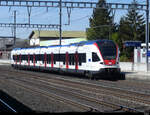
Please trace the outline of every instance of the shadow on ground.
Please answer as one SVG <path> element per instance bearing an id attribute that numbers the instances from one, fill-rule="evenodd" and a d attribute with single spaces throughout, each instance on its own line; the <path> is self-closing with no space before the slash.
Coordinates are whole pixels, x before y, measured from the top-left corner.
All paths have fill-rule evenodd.
<path id="1" fill-rule="evenodd" d="M 27 112 L 34 112 L 34 111 L 20 102 L 18 101 L 17 100 L 6 93 L 4 91 L 0 90 L 0 99 L 6 103 L 18 113 Z M 0 111 L 5 112 L 5 110 L 2 110 Z"/>
<path id="2" fill-rule="evenodd" d="M 110 74 L 112 73 L 106 74 L 102 74 L 95 76 L 94 77 L 92 80 L 102 80 L 100 79 L 105 80 L 117 81 L 120 80 L 126 80 L 126 77 L 125 77 L 127 73 L 132 73 L 130 72 L 122 72 L 119 74 Z M 22 70 L 29 71 L 43 73 L 48 73 L 57 75 L 61 75 L 71 77 L 85 79 L 91 79 L 83 75 L 71 73 L 67 73 L 63 72 L 64 73 L 57 71 L 53 71 L 45 70 L 31 69 L 25 69 L 24 70 L 23 68 L 18 70 Z"/>

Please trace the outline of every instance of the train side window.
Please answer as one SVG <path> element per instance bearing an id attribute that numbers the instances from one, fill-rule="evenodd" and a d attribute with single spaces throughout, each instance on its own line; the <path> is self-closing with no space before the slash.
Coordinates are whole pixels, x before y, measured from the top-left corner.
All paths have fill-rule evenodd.
<path id="1" fill-rule="evenodd" d="M 49 64 L 51 64 L 51 54 L 49 54 Z"/>
<path id="2" fill-rule="evenodd" d="M 38 61 L 41 61 L 41 56 L 42 55 L 38 54 Z"/>
<path id="3" fill-rule="evenodd" d="M 73 64 L 71 63 L 72 61 L 72 56 L 73 55 L 69 54 L 69 65 Z"/>
<path id="4" fill-rule="evenodd" d="M 49 64 L 49 54 L 47 54 L 46 59 L 47 64 Z"/>
<path id="5" fill-rule="evenodd" d="M 25 61 L 29 60 L 28 59 L 27 55 L 25 55 Z"/>
<path id="6" fill-rule="evenodd" d="M 50 64 L 51 60 L 51 55 L 49 54 L 47 54 L 47 64 Z"/>
<path id="7" fill-rule="evenodd" d="M 75 61 L 75 54 L 73 54 L 72 57 L 72 65 L 74 65 Z"/>
<path id="8" fill-rule="evenodd" d="M 100 61 L 100 59 L 97 54 L 97 53 L 92 52 L 92 61 L 95 62 Z"/>
<path id="9" fill-rule="evenodd" d="M 60 54 L 60 60 L 59 61 L 63 62 L 63 65 L 65 65 L 65 60 L 66 62 L 65 58 L 65 54 Z"/>
<path id="10" fill-rule="evenodd" d="M 13 60 L 16 60 L 15 55 L 13 55 Z"/>
<path id="11" fill-rule="evenodd" d="M 44 54 L 41 54 L 40 57 L 41 62 L 42 61 L 43 64 L 44 62 Z"/>
<path id="12" fill-rule="evenodd" d="M 53 62 L 54 61 L 53 63 L 56 64 L 56 59 L 57 57 L 55 53 L 54 56 Z"/>
<path id="13" fill-rule="evenodd" d="M 17 55 L 17 62 L 19 62 L 19 55 Z"/>
<path id="14" fill-rule="evenodd" d="M 33 55 L 35 56 L 35 63 L 37 63 L 38 59 L 37 61 L 38 55 L 37 54 Z"/>
<path id="15" fill-rule="evenodd" d="M 21 61 L 25 60 L 24 59 L 24 55 L 21 55 Z"/>
<path id="16" fill-rule="evenodd" d="M 30 59 L 32 62 L 33 64 L 33 55 L 30 55 Z"/>
<path id="17" fill-rule="evenodd" d="M 79 56 L 78 59 L 79 57 L 78 61 L 80 66 L 81 66 L 81 62 L 82 64 L 81 59 L 81 55 L 79 53 Z"/>
<path id="18" fill-rule="evenodd" d="M 35 63 L 37 63 L 37 55 L 35 53 Z"/>
<path id="19" fill-rule="evenodd" d="M 86 53 L 82 54 L 82 62 L 84 62 L 85 64 L 86 60 L 86 54 L 84 54 Z"/>

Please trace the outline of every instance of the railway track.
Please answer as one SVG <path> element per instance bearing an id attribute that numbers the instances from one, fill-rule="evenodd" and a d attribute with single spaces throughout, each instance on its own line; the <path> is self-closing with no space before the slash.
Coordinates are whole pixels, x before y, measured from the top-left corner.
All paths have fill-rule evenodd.
<path id="1" fill-rule="evenodd" d="M 80 89 L 82 86 L 82 90 L 87 91 L 90 87 L 90 91 L 91 90 L 98 94 L 99 91 L 102 93 L 102 92 L 101 90 L 96 90 L 98 87 L 98 89 L 103 88 L 105 87 L 100 86 L 102 87 L 92 84 L 86 83 L 82 83 L 71 81 L 68 82 L 68 79 L 66 83 L 66 81 L 65 79 L 49 79 L 41 78 L 41 76 L 37 76 L 30 74 L 26 74 L 31 76 L 30 77 L 30 79 L 32 75 L 32 79 L 38 80 L 36 79 L 39 78 L 37 79 L 41 81 L 39 82 L 47 83 L 45 82 L 49 83 L 50 86 L 52 86 L 52 84 L 50 84 L 51 82 L 56 84 L 57 81 L 57 87 L 58 87 L 58 84 L 62 84 L 62 81 L 64 86 L 65 85 L 69 85 L 69 87 L 71 86 L 71 88 L 76 87 L 80 85 Z M 116 111 L 117 109 L 120 110 L 117 108 L 121 108 L 122 110 L 129 111 L 139 111 L 135 109 L 130 107 L 120 105 L 109 103 L 108 102 L 104 104 L 104 102 L 100 103 L 102 101 L 94 98 L 93 99 L 89 98 L 87 99 L 90 100 L 93 102 L 93 101 L 99 104 L 111 107 L 114 109 L 115 108 L 111 106 L 116 106 L 115 109 Z M 65 94 L 75 95 L 79 97 L 77 98 L 81 98 L 82 96 L 82 100 L 84 96 L 84 99 L 88 97 L 85 97 L 87 96 L 81 95 L 78 93 L 74 94 L 76 93 L 70 92 L 64 90 L 62 91 L 67 93 Z M 98 111 L 98 109 L 94 107 L 90 107 L 90 110 L 94 110 Z M 53 86 L 53 89 L 58 90 L 61 88 L 57 88 Z M 24 81 L 21 83 L 26 82 L 30 82 L 28 81 Z M 120 97 L 120 95 L 116 95 L 116 94 L 114 95 Z M 19 75 L 23 73 L 22 72 L 20 73 L 19 74 Z M 105 92 L 103 92 L 104 93 L 106 94 L 106 90 Z M 74 85 L 73 87 L 72 85 L 73 83 Z M 122 97 L 123 98 L 126 96 Z M 65 82 L 66 84 L 65 84 L 64 84 Z M 93 87 L 94 85 L 94 89 Z M 61 86 L 62 88 L 62 85 Z M 110 95 L 110 92 L 109 93 Z"/>
<path id="2" fill-rule="evenodd" d="M 88 104 L 85 104 L 84 102 L 84 104 L 77 101 L 72 100 L 74 99 L 69 99 L 68 97 L 66 98 L 63 96 L 61 96 L 58 94 L 53 93 L 43 89 L 38 88 L 42 86 L 40 86 L 35 88 L 34 86 L 33 88 L 33 82 L 30 82 L 29 84 L 29 81 L 17 80 L 17 82 L 15 78 L 15 80 L 11 80 L 12 83 L 22 87 L 27 90 L 27 89 L 33 92 L 34 92 L 44 95 L 48 97 L 54 98 L 56 99 L 64 102 L 77 107 L 81 109 L 82 108 L 84 110 L 91 112 L 103 112 L 105 111 L 100 111 L 100 108 L 97 107 L 99 104 L 99 106 L 103 105 L 103 106 L 112 108 L 112 110 L 110 111 L 106 111 L 109 112 L 121 111 L 136 112 L 142 112 L 144 111 L 140 111 L 133 108 L 131 108 L 124 106 L 116 104 L 105 102 L 101 100 L 90 97 L 77 93 L 65 90 L 63 90 L 57 87 L 53 86 L 51 86 L 48 90 L 52 91 L 53 90 L 57 91 L 57 92 L 65 94 L 67 97 L 67 95 L 71 95 L 72 97 L 70 98 L 75 97 L 79 99 L 80 97 L 80 100 L 85 100 L 89 102 Z M 97 104 L 97 106 L 91 105 L 90 106 L 89 103 L 95 103 Z M 28 83 L 25 85 L 22 85 L 26 82 Z M 40 85 L 36 83 L 35 86 Z"/>
<path id="3" fill-rule="evenodd" d="M 36 74 L 36 76 L 32 74 L 27 74 L 33 77 L 31 78 L 36 80 L 38 77 L 38 81 L 39 80 L 45 83 L 48 82 L 51 86 L 50 82 L 51 84 L 51 82 L 57 84 L 62 84 L 63 81 L 63 84 L 70 87 L 72 86 L 72 88 L 75 87 L 75 88 L 80 87 L 78 88 L 85 90 L 83 91 L 87 90 L 91 89 L 89 90 L 94 91 L 90 93 L 96 93 L 98 95 L 99 91 L 101 94 L 102 92 L 108 95 L 111 94 L 113 96 L 118 97 L 120 98 L 129 100 L 134 102 L 138 102 L 142 103 L 146 105 L 150 105 L 150 101 L 148 100 L 144 100 L 146 99 L 150 99 L 150 95 L 145 94 L 133 91 L 121 89 L 122 88 L 117 88 L 111 87 L 104 85 L 97 85 L 85 82 L 80 83 L 82 82 L 73 81 L 68 79 L 60 78 L 52 78 L 54 79 L 46 78 L 41 78 L 41 76 L 37 76 Z M 23 74 L 22 71 L 21 74 Z M 26 74 L 25 72 L 24 74 Z M 20 72 L 19 73 L 20 75 Z M 141 98 L 142 97 L 144 98 Z"/>
<path id="4" fill-rule="evenodd" d="M 139 92 L 137 91 L 142 92 L 146 94 L 150 94 L 150 86 L 149 88 L 150 83 L 148 82 L 134 81 L 132 80 L 128 81 L 130 80 L 116 81 L 118 82 L 114 81 L 99 80 L 97 81 L 101 84 L 107 85 L 105 84 L 110 84 L 111 87 L 118 87 L 129 90 L 130 88 L 130 91 L 135 91 Z"/>

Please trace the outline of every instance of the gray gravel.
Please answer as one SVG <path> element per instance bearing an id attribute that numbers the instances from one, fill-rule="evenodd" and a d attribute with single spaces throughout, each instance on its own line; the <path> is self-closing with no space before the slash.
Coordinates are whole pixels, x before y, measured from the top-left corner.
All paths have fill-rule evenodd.
<path id="1" fill-rule="evenodd" d="M 29 91 L 12 84 L 12 83 L 9 82 L 8 79 L 2 76 L 0 76 L 0 90 L 6 93 L 10 96 L 14 98 L 18 101 L 32 110 L 36 112 L 51 112 L 55 113 L 60 112 L 77 112 L 80 110 L 76 109 L 78 108 L 72 107 L 56 100 L 51 99 L 41 95 L 34 93 L 33 93 Z M 23 110 L 22 112 L 24 112 Z"/>
<path id="2" fill-rule="evenodd" d="M 5 73 L 5 76 L 1 76 L 0 74 L 0 90 L 4 91 L 6 93 L 20 102 L 24 105 L 31 109 L 32 110 L 38 112 L 56 112 L 54 113 L 61 112 L 79 112 L 79 109 L 63 103 L 53 99 L 45 97 L 45 96 L 37 94 L 22 88 L 11 83 L 10 84 L 10 79 L 13 79 L 14 76 L 8 75 L 10 74 Z M 83 79 L 69 76 L 70 77 L 66 76 L 65 77 L 65 78 L 75 80 L 82 82 L 86 82 L 85 81 L 90 83 L 99 84 L 103 83 L 104 82 L 96 81 L 92 81 L 87 79 L 81 78 Z M 115 99 L 111 98 L 108 96 L 104 97 L 102 96 L 101 98 L 106 101 L 110 101 L 111 102 L 116 101 L 116 103 L 124 103 L 123 101 L 119 101 L 119 102 Z M 131 85 L 130 85 L 127 87 L 126 84 L 122 84 L 121 82 L 118 86 L 118 82 L 115 82 L 115 85 L 114 83 L 110 83 L 109 85 L 111 85 L 113 87 L 118 87 L 122 86 L 122 87 L 131 88 Z M 46 75 L 46 73 L 38 73 L 30 71 L 26 71 L 26 72 L 38 74 L 43 74 L 43 78 L 45 76 L 48 76 L 48 74 Z M 61 77 L 63 78 L 65 76 L 62 76 L 55 74 L 51 74 L 50 78 L 51 77 Z M 2 68 L 8 68 L 12 70 L 13 69 L 7 66 L 3 66 L 5 67 L 0 66 L 0 70 Z M 134 108 L 134 103 L 133 106 L 131 102 L 127 103 Z M 106 85 L 108 85 L 109 84 L 107 82 Z M 18 71 L 20 70 L 15 70 Z M 139 106 L 140 108 L 140 105 Z"/>

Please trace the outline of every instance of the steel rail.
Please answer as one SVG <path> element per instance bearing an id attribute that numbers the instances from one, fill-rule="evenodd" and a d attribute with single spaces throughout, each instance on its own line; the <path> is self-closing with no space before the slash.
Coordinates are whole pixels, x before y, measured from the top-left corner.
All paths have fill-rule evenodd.
<path id="1" fill-rule="evenodd" d="M 18 112 L 14 109 L 1 99 L 0 100 L 1 104 L 2 103 L 8 108 L 12 111 L 16 113 Z"/>
<path id="2" fill-rule="evenodd" d="M 113 89 L 122 91 L 126 91 L 133 94 L 133 93 L 138 94 L 141 96 L 146 96 L 144 95 L 149 96 L 150 96 L 150 95 L 143 93 L 144 92 L 133 91 L 125 89 L 124 89 L 117 87 L 110 86 L 110 87 L 106 85 L 99 84 L 95 84 L 84 81 L 76 81 L 78 80 L 74 81 L 69 79 L 64 78 L 60 77 L 62 78 L 58 77 L 60 78 L 57 77 L 53 78 L 47 77 L 47 78 L 51 79 L 55 80 L 54 79 L 58 80 L 69 81 L 69 83 L 77 83 L 81 84 L 82 82 L 82 85 L 96 87 L 96 88 L 100 87 L 101 89 L 101 87 L 109 89 L 107 90 L 111 89 L 109 90 Z M 18 72 L 14 74 L 18 74 L 17 73 L 23 74 L 27 74 L 33 76 L 39 77 L 40 79 L 44 79 L 40 77 L 42 76 L 36 75 L 35 75 L 32 73 L 28 73 L 20 71 L 16 71 Z M 8 71 L 10 72 L 15 72 L 13 71 Z M 9 70 L 5 70 L 7 71 Z"/>
<path id="3" fill-rule="evenodd" d="M 49 80 L 50 79 L 45 79 L 40 77 L 42 76 L 38 76 L 36 75 L 36 78 L 34 77 L 35 75 L 31 74 L 27 74 L 33 77 L 31 78 L 33 78 L 37 79 L 37 77 L 41 80 L 41 79 L 44 80 L 48 81 L 52 81 L 56 83 L 57 82 L 59 85 L 59 81 L 56 81 L 57 80 L 62 80 L 66 82 L 67 81 L 68 81 L 70 82 L 66 84 L 70 84 L 73 85 L 70 83 L 75 83 L 77 85 L 78 82 L 78 86 L 81 85 L 83 86 L 81 87 L 85 86 L 87 88 L 91 88 L 91 89 L 97 91 L 95 92 L 99 91 L 98 88 L 105 88 L 105 90 L 103 89 L 104 90 L 99 89 L 105 93 L 109 93 L 108 94 L 110 93 L 113 94 L 113 95 L 124 99 L 125 98 L 131 99 L 130 100 L 135 102 L 136 101 L 141 102 L 141 103 L 150 105 L 150 101 L 136 97 L 135 96 L 136 95 L 141 96 L 139 97 L 143 96 L 146 97 L 144 96 L 149 96 L 149 95 L 141 93 L 128 90 L 125 89 L 124 91 L 124 89 L 111 87 L 104 85 L 100 84 L 102 85 L 97 85 L 81 81 L 80 82 L 76 81 L 68 80 L 70 79 L 60 78 L 54 78 Z M 113 90 L 117 90 L 122 92 L 126 92 L 125 95 L 121 93 L 117 93 L 112 91 Z M 28 73 L 20 72 L 19 70 L 19 74 L 26 74 Z M 130 96 L 126 94 L 132 94 L 133 95 L 134 93 L 134 96 L 132 96 L 130 95 Z M 92 88 L 93 86 L 95 88 Z M 55 80 L 53 79 L 57 79 Z"/>
<path id="4" fill-rule="evenodd" d="M 47 77 L 51 79 L 45 79 L 48 80 L 53 80 L 53 82 L 56 82 L 54 80 L 61 80 L 67 82 L 65 81 L 69 81 L 69 83 L 78 83 L 80 85 L 88 87 L 93 88 L 91 89 L 100 88 L 105 88 L 110 91 L 113 89 L 115 90 L 129 92 L 127 93 L 133 94 L 137 94 L 141 96 L 148 96 L 149 98 L 150 95 L 143 93 L 135 91 L 133 91 L 129 90 L 116 87 L 114 87 L 110 86 L 110 87 L 105 85 L 99 84 L 95 84 L 83 81 L 73 81 L 69 79 L 63 78 L 55 78 L 57 77 L 53 78 Z M 17 73 L 14 73 L 17 74 L 18 73 L 19 74 L 26 74 L 30 75 L 34 78 L 35 75 L 37 79 L 37 77 L 40 79 L 46 80 L 43 78 L 40 77 L 42 76 L 36 75 L 29 73 L 18 71 L 17 72 Z M 12 72 L 14 71 L 10 71 L 8 72 Z M 94 88 L 91 87 L 96 87 Z"/>
<path id="5" fill-rule="evenodd" d="M 49 85 L 53 85 L 57 86 L 56 85 L 60 87 L 61 89 L 61 87 L 68 88 L 74 90 L 79 90 L 79 89 L 83 92 L 87 92 L 93 94 L 91 93 L 95 93 L 97 96 L 101 95 L 102 92 L 105 94 L 109 94 L 107 95 L 111 94 L 114 98 L 118 98 L 118 97 L 124 100 L 130 100 L 137 103 L 150 105 L 150 101 L 136 97 L 137 96 L 130 96 L 125 94 L 125 95 L 121 93 L 108 90 L 101 89 L 97 89 L 87 86 L 86 87 L 80 86 L 79 88 L 79 84 L 77 85 L 78 84 L 74 85 L 76 84 L 71 84 L 63 82 L 63 86 L 62 83 L 58 81 L 58 82 L 54 80 L 50 79 L 52 80 L 48 80 L 40 78 L 40 79 L 38 78 L 38 81 L 49 84 Z M 89 87 L 91 91 L 88 91 Z M 33 79 L 36 80 L 37 80 L 37 79 Z M 101 92 L 101 93 L 97 93 L 100 92 Z M 69 84 L 69 88 L 68 86 Z"/>
<path id="6" fill-rule="evenodd" d="M 52 93 L 48 92 L 44 90 L 38 89 L 40 88 L 35 88 L 34 86 L 34 88 L 28 85 L 27 87 L 27 85 L 23 85 L 22 82 L 17 81 L 13 80 L 9 80 L 12 82 L 13 82 L 13 85 L 15 82 L 16 85 L 21 87 L 27 90 L 29 90 L 35 93 L 35 92 L 39 94 L 43 95 L 49 98 L 52 97 L 50 98 L 54 98 L 62 102 L 70 104 L 76 107 L 78 106 L 81 110 L 82 107 L 83 110 L 90 111 L 98 111 L 98 108 L 93 107 L 82 103 L 78 102 L 65 98 L 62 96 Z"/>
<path id="7" fill-rule="evenodd" d="M 125 108 L 129 109 L 129 108 L 131 107 L 126 107 L 121 105 L 119 106 Z M 135 110 L 134 108 L 133 108 L 131 109 L 129 110 Z M 87 86 L 89 85 L 83 84 L 81 85 L 85 85 Z M 31 74 L 32 75 L 33 77 L 33 74 Z M 39 78 L 41 79 L 40 76 Z M 140 110 L 136 110 L 137 111 L 138 111 Z M 20 73 L 22 73 L 21 71 Z M 73 82 L 72 80 L 71 82 Z M 93 83 L 92 85 L 94 85 Z M 25 74 L 26 74 L 26 73 L 25 72 Z M 34 76 L 35 76 L 36 75 L 34 75 Z M 37 76 L 36 77 L 37 79 Z M 46 80 L 46 79 L 45 78 L 45 80 Z M 60 79 L 59 78 L 59 80 L 60 80 Z M 64 80 L 64 79 L 63 78 L 63 80 Z M 74 81 L 74 83 L 75 83 L 75 82 Z M 80 84 L 81 84 L 81 83 L 80 82 Z M 83 95 L 82 96 L 83 98 Z M 120 95 L 119 94 L 119 96 L 120 96 Z"/>
<path id="8" fill-rule="evenodd" d="M 119 109 L 118 108 L 120 108 L 124 111 L 132 111 L 133 112 L 134 111 L 143 112 L 143 111 L 135 109 L 136 108 L 133 108 L 125 106 L 112 103 L 105 102 L 98 99 L 97 99 L 83 95 L 78 93 L 70 92 L 69 91 L 60 89 L 55 87 L 51 85 L 49 86 L 55 90 L 58 90 L 60 92 L 61 90 L 64 94 L 64 92 L 67 94 L 78 97 L 82 99 L 87 100 L 91 102 L 94 102 L 105 106 L 110 107 L 114 109 L 114 107 L 116 111 L 116 107 L 118 110 L 121 110 Z M 26 82 L 31 82 L 32 84 L 34 83 L 30 81 L 22 80 Z M 16 80 L 23 81 L 19 79 L 18 79 Z M 38 84 L 40 83 L 35 83 Z M 95 110 L 97 110 L 96 108 Z"/>

